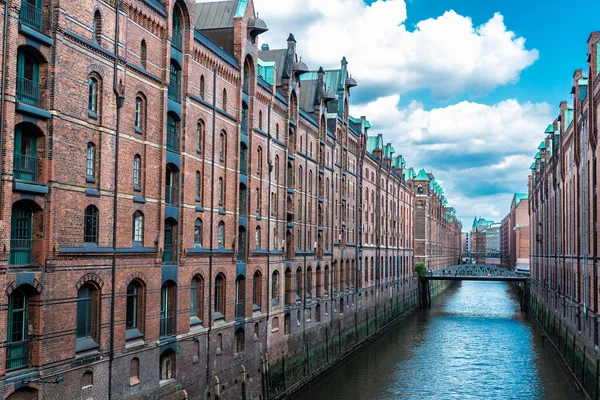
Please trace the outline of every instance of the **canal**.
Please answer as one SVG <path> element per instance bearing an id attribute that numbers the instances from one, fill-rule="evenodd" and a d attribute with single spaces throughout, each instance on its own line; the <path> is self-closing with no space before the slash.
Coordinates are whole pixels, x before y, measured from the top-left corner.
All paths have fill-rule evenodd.
<path id="1" fill-rule="evenodd" d="M 434 300 L 431 310 L 415 312 L 396 328 L 362 350 L 352 359 L 295 395 L 294 399 L 328 400 L 449 399 L 552 399 L 563 400 L 576 398 L 558 363 L 541 341 L 539 330 L 535 329 L 532 317 L 520 311 L 518 301 L 505 282 L 461 282 L 450 288 Z"/>

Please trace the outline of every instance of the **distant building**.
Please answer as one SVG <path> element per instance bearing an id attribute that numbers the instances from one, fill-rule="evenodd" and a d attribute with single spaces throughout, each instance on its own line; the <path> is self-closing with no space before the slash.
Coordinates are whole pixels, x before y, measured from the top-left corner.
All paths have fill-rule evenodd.
<path id="1" fill-rule="evenodd" d="M 502 220 L 501 237 L 501 252 L 510 256 L 501 260 L 503 264 L 515 270 L 518 264 L 521 268 L 519 269 L 529 269 L 529 202 L 526 193 L 515 193 L 512 200 L 510 210 L 506 217 Z"/>
<path id="2" fill-rule="evenodd" d="M 487 247 L 487 230 L 494 222 L 480 217 L 480 218 L 475 217 L 471 231 L 472 238 L 471 241 L 471 253 L 473 253 L 473 261 L 480 263 L 486 263 L 485 255 Z"/>

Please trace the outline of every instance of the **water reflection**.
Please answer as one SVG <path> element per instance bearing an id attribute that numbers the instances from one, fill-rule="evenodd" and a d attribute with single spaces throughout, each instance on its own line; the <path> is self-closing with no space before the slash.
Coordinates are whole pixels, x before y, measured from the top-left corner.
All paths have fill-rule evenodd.
<path id="1" fill-rule="evenodd" d="M 463 282 L 439 297 L 431 310 L 413 315 L 396 330 L 371 345 L 352 360 L 321 380 L 317 385 L 298 394 L 297 398 L 340 400 L 358 399 L 362 400 L 415 399 L 570 399 L 575 397 L 557 363 L 539 339 L 526 315 L 520 312 L 518 302 L 512 297 L 507 283 Z"/>

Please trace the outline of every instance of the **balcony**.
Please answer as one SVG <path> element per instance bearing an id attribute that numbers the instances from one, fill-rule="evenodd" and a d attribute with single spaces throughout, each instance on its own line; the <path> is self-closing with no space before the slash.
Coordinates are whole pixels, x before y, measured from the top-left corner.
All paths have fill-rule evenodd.
<path id="1" fill-rule="evenodd" d="M 173 335 L 175 331 L 174 328 L 174 321 L 175 323 L 174 317 L 164 317 L 160 318 L 160 336 L 168 336 Z"/>
<path id="2" fill-rule="evenodd" d="M 30 265 L 32 260 L 32 256 L 33 240 L 22 238 L 10 239 L 10 244 L 9 265 Z"/>
<path id="3" fill-rule="evenodd" d="M 43 27 L 43 10 L 30 3 L 26 1 L 22 1 L 20 10 L 19 21 L 23 24 L 28 26 L 34 29 L 39 32 L 41 32 Z"/>
<path id="4" fill-rule="evenodd" d="M 42 85 L 38 83 L 25 78 L 21 76 L 17 76 L 17 81 L 16 96 L 18 101 L 25 103 L 29 105 L 37 107 L 41 107 L 41 93 Z"/>
<path id="5" fill-rule="evenodd" d="M 24 341 L 19 341 L 7 343 L 6 364 L 6 370 L 14 370 L 27 367 L 29 366 L 30 355 L 29 352 L 30 348 L 29 344 L 29 340 L 22 340 Z"/>
<path id="6" fill-rule="evenodd" d="M 14 158 L 13 175 L 15 179 L 18 179 L 33 182 L 37 181 L 38 175 L 38 170 L 40 161 L 38 157 L 19 154 L 14 154 Z"/>

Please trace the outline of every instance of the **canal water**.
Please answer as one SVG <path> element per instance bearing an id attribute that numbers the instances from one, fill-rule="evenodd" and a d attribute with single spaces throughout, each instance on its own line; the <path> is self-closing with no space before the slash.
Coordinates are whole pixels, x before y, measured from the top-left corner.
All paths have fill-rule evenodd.
<path id="1" fill-rule="evenodd" d="M 294 399 L 328 400 L 455 399 L 545 399 L 568 400 L 576 397 L 558 363 L 544 344 L 531 316 L 520 311 L 518 300 L 505 282 L 462 282 L 455 285 L 436 298 L 431 310 L 415 312 L 397 328 L 371 344 L 349 361 L 295 395 Z"/>

